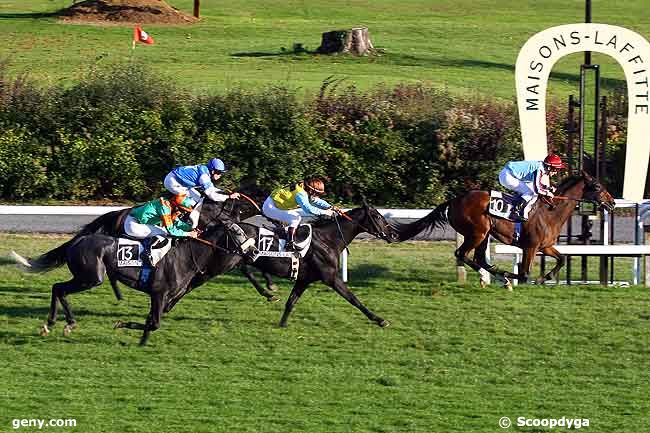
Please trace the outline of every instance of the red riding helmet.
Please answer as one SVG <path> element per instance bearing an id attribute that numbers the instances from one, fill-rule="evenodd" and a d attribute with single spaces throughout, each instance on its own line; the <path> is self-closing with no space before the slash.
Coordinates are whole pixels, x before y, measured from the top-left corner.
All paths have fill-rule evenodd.
<path id="1" fill-rule="evenodd" d="M 563 162 L 559 156 L 554 154 L 550 154 L 544 159 L 543 163 L 549 168 L 557 169 L 557 170 L 566 168 Z"/>

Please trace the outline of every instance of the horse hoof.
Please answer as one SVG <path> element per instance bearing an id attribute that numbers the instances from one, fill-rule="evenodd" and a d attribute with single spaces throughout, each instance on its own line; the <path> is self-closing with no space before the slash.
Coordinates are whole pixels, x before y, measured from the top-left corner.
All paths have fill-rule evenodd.
<path id="1" fill-rule="evenodd" d="M 268 290 L 272 292 L 277 292 L 279 290 L 278 286 L 277 286 L 274 284 L 268 286 Z"/>
<path id="2" fill-rule="evenodd" d="M 281 322 L 277 325 L 281 328 L 287 328 L 287 326 L 288 326 L 286 322 Z"/>
<path id="3" fill-rule="evenodd" d="M 42 325 L 42 326 L 39 332 L 39 335 L 44 337 L 49 335 L 50 331 L 50 330 L 47 325 Z"/>
<path id="4" fill-rule="evenodd" d="M 274 303 L 279 301 L 280 299 L 281 298 L 274 296 L 270 296 L 272 297 L 267 298 L 267 301 L 270 303 Z"/>
<path id="5" fill-rule="evenodd" d="M 67 337 L 71 334 L 72 330 L 76 328 L 76 323 L 72 323 L 65 325 L 65 326 L 63 330 L 63 334 L 66 338 Z"/>
<path id="6" fill-rule="evenodd" d="M 504 287 L 507 291 L 511 292 L 513 291 L 513 287 L 511 282 L 508 280 L 506 280 L 505 284 L 504 282 Z"/>
<path id="7" fill-rule="evenodd" d="M 378 324 L 380 327 L 385 328 L 389 326 L 390 326 L 390 322 L 388 320 L 382 319 Z"/>
<path id="8" fill-rule="evenodd" d="M 487 287 L 487 282 L 481 279 L 480 282 L 480 286 L 483 290 L 484 289 Z"/>
<path id="9" fill-rule="evenodd" d="M 117 320 L 119 321 L 116 321 L 113 328 L 116 329 L 123 328 L 125 324 L 126 323 L 121 320 Z"/>

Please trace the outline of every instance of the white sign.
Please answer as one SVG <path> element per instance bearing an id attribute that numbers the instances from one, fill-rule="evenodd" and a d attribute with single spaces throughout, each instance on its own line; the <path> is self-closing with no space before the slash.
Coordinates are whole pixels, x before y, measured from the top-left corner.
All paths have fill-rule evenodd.
<path id="1" fill-rule="evenodd" d="M 515 71 L 518 105 L 521 126 L 523 150 L 526 159 L 543 159 L 547 153 L 546 112 L 546 95 L 548 78 L 553 66 L 561 57 L 578 52 L 591 51 L 609 55 L 618 61 L 624 71 L 627 83 L 629 104 L 626 158 L 625 163 L 623 198 L 635 202 L 642 201 L 646 181 L 648 162 L 650 158 L 650 109 L 649 90 L 650 62 L 650 43 L 642 36 L 630 30 L 621 27 L 603 24 L 587 23 L 579 23 L 553 27 L 536 34 L 525 43 L 518 56 Z"/>

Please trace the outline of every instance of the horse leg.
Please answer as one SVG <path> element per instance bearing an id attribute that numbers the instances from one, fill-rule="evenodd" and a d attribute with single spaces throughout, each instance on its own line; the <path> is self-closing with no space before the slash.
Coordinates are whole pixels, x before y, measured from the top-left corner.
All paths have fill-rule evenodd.
<path id="1" fill-rule="evenodd" d="M 289 296 L 285 305 L 285 309 L 279 324 L 280 327 L 287 327 L 288 318 L 294 306 L 298 300 L 302 295 L 307 288 L 308 284 L 301 280 L 297 280 Z"/>
<path id="2" fill-rule="evenodd" d="M 333 288 L 336 292 L 347 300 L 351 304 L 361 311 L 368 319 L 374 322 L 381 327 L 386 327 L 390 325 L 390 322 L 378 316 L 363 305 L 360 301 L 352 292 L 344 281 L 334 274 L 333 279 L 331 276 L 329 280 L 324 282 Z"/>
<path id="3" fill-rule="evenodd" d="M 54 326 L 56 322 L 57 318 L 58 308 L 58 287 L 60 283 L 56 283 L 52 286 L 51 293 L 51 301 L 50 310 L 48 314 L 47 322 L 41 326 L 40 332 L 39 332 L 41 336 L 45 336 L 49 335 L 50 331 Z"/>
<path id="4" fill-rule="evenodd" d="M 537 250 L 536 248 L 527 248 L 523 250 L 523 255 L 522 262 L 519 267 L 519 273 L 516 277 L 521 283 L 525 283 L 529 280 L 530 269 Z"/>
<path id="5" fill-rule="evenodd" d="M 65 295 L 84 291 L 101 284 L 101 281 L 95 283 L 87 281 L 79 281 L 74 278 L 66 282 L 56 283 L 52 286 L 52 297 L 50 310 L 47 323 L 41 327 L 40 335 L 45 336 L 49 335 L 50 328 L 55 325 L 57 318 L 57 312 L 58 302 L 62 305 L 67 323 L 63 331 L 65 336 L 69 335 L 71 330 L 75 328 L 77 323 L 72 312 L 71 307 Z"/>
<path id="6" fill-rule="evenodd" d="M 500 270 L 498 266 L 490 264 L 487 260 L 486 253 L 488 246 L 489 237 L 487 235 L 475 249 L 474 259 L 480 267 L 503 282 L 504 286 L 509 290 L 512 290 L 512 285 L 509 279 L 506 275 L 508 272 Z M 481 273 L 481 287 L 485 289 L 486 283 L 483 278 L 483 273 Z"/>
<path id="7" fill-rule="evenodd" d="M 544 282 L 554 279 L 559 271 L 564 265 L 566 260 L 564 256 L 552 246 L 541 249 L 541 252 L 545 255 L 552 257 L 556 260 L 556 265 L 545 275 L 539 277 L 536 281 L 537 284 L 544 284 Z"/>
<path id="8" fill-rule="evenodd" d="M 119 301 L 123 300 L 123 296 L 120 289 L 119 289 L 117 281 L 115 278 L 109 276 L 109 280 L 115 296 L 118 301 Z"/>
<path id="9" fill-rule="evenodd" d="M 255 288 L 259 294 L 263 296 L 270 302 L 275 302 L 280 299 L 276 297 L 271 293 L 262 287 L 257 280 L 248 266 L 243 262 L 242 263 L 239 268 L 249 281 Z M 266 273 L 264 275 L 267 281 L 267 286 L 269 286 L 269 278 Z M 272 286 L 272 280 L 271 283 Z"/>
<path id="10" fill-rule="evenodd" d="M 270 292 L 278 292 L 279 288 L 275 285 L 272 279 L 272 275 L 270 273 L 262 272 L 263 277 L 265 278 L 267 289 Z"/>
<path id="11" fill-rule="evenodd" d="M 160 328 L 160 324 L 162 316 L 164 299 L 164 293 L 158 292 L 151 294 L 151 308 L 149 316 L 142 336 L 139 345 L 144 347 L 147 343 L 151 332 L 156 330 Z"/>

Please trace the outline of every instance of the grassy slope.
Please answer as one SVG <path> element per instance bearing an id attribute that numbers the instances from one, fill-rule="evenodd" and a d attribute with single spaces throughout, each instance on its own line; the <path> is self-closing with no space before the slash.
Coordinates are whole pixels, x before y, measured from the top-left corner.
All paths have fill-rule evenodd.
<path id="1" fill-rule="evenodd" d="M 237 275 L 221 278 L 189 296 L 163 321 L 163 328 L 154 334 L 149 348 L 137 348 L 138 333 L 111 330 L 116 318 L 138 320 L 146 314 L 146 297 L 125 289 L 126 301 L 116 304 L 108 286 L 71 297 L 81 328 L 69 338 L 61 337 L 61 324 L 48 339 L 35 334 L 46 315 L 51 283 L 68 276 L 64 269 L 43 275 L 24 275 L 7 266 L 0 267 L 0 375 L 3 379 L 0 425 L 8 428 L 13 418 L 77 418 L 77 428 L 68 431 L 105 432 L 421 432 L 446 431 L 496 432 L 499 417 L 589 417 L 592 432 L 646 432 L 650 389 L 648 362 L 650 315 L 646 288 L 563 287 L 559 289 L 526 287 L 509 294 L 498 287 L 479 289 L 475 284 L 459 285 L 453 282 L 452 244 L 443 242 L 391 246 L 360 242 L 352 245 L 352 288 L 367 306 L 393 322 L 387 330 L 375 327 L 331 291 L 319 285 L 308 290 L 293 313 L 288 330 L 275 327 L 283 307 L 282 303 L 268 305 Z M 58 244 L 62 240 L 0 234 L 0 257 L 13 247 L 31 255 Z M 286 298 L 289 286 L 284 282 L 281 295 Z"/>
<path id="2" fill-rule="evenodd" d="M 156 46 L 136 48 L 135 56 L 155 69 L 177 75 L 180 84 L 201 91 L 208 89 L 219 90 L 233 86 L 253 87 L 281 84 L 313 90 L 328 76 L 335 75 L 364 88 L 380 83 L 413 82 L 421 81 L 447 87 L 455 92 L 492 94 L 508 99 L 514 94 L 513 67 L 518 50 L 529 36 L 550 26 L 583 21 L 583 0 L 564 1 L 474 0 L 409 0 L 397 2 L 393 0 L 271 1 L 254 1 L 233 0 L 204 2 L 202 6 L 202 22 L 193 26 L 165 27 L 149 26 L 145 27 L 157 40 Z M 49 18 L 40 18 L 39 13 L 50 12 L 69 5 L 68 0 L 32 0 L 19 2 L 0 0 L 0 31 L 3 41 L 0 45 L 0 57 L 11 56 L 15 71 L 29 69 L 38 75 L 68 82 L 102 57 L 102 62 L 130 57 L 131 28 L 78 25 L 62 25 Z M 313 50 L 320 44 L 320 32 L 358 25 L 368 25 L 375 45 L 387 49 L 387 54 L 378 58 L 352 58 L 283 54 L 280 47 L 290 48 L 298 42 Z M 594 4 L 594 20 L 627 27 L 649 37 L 650 18 L 643 0 L 612 1 Z M 555 71 L 570 75 L 555 79 L 550 88 L 551 93 L 558 96 L 576 91 L 577 70 L 583 56 L 574 54 L 559 63 Z M 594 62 L 603 64 L 603 77 L 615 80 L 622 79 L 622 72 L 607 58 L 595 55 Z M 187 12 L 191 11 L 192 0 L 173 0 L 169 3 Z"/>

